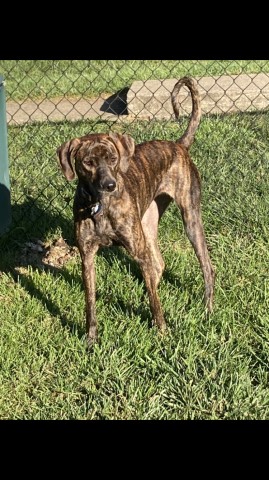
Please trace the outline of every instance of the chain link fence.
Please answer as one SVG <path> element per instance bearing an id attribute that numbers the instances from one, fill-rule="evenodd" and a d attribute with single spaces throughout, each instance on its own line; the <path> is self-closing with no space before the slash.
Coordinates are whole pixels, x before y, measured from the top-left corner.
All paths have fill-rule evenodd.
<path id="1" fill-rule="evenodd" d="M 182 106 L 182 119 L 180 127 L 173 118 L 170 95 L 176 81 L 187 74 L 197 80 L 202 102 L 202 122 L 211 115 L 219 119 L 224 115 L 254 114 L 267 111 L 269 102 L 269 61 L 133 61 L 129 60 L 75 61 L 0 61 L 0 73 L 5 77 L 6 91 L 10 173 L 12 208 L 12 228 L 26 235 L 34 230 L 37 236 L 57 232 L 60 227 L 65 238 L 69 238 L 72 213 L 72 204 L 75 185 L 67 183 L 59 171 L 56 159 L 56 148 L 70 138 L 93 132 L 108 132 L 112 130 L 129 133 L 138 142 L 155 138 L 176 139 L 184 130 L 186 119 L 191 110 L 191 100 L 187 90 L 182 90 L 180 101 Z"/>

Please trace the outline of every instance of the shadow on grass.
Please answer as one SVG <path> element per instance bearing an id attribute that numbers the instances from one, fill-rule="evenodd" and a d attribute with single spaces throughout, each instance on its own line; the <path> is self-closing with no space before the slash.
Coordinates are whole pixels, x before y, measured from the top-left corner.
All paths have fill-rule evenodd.
<path id="1" fill-rule="evenodd" d="M 74 244 L 73 225 L 72 220 L 67 220 L 59 213 L 52 214 L 38 206 L 31 198 L 20 205 L 14 205 L 11 209 L 12 222 L 9 231 L 0 237 L 0 271 L 10 273 L 16 282 L 19 278 L 21 286 L 32 296 L 39 300 L 50 313 L 53 316 L 58 316 L 63 326 L 68 328 L 70 332 L 74 332 L 76 327 L 72 320 L 63 314 L 59 306 L 54 302 L 37 287 L 34 280 L 28 275 L 23 272 L 19 267 L 24 267 L 31 266 L 41 271 L 49 272 L 56 276 L 62 276 L 68 283 L 81 282 L 81 288 L 83 288 L 81 277 L 77 275 L 70 274 L 66 269 L 49 266 L 41 261 L 37 263 L 29 261 L 28 265 L 21 261 L 22 251 L 25 242 L 35 239 L 42 239 L 46 237 L 47 233 L 57 229 L 61 229 L 63 237 L 72 245 Z M 79 337 L 82 337 L 85 333 L 84 329 L 77 327 Z"/>
<path id="2" fill-rule="evenodd" d="M 61 230 L 62 235 L 69 245 L 74 246 L 73 219 L 65 219 L 60 212 L 51 213 L 44 210 L 30 199 L 21 205 L 12 206 L 12 216 L 13 222 L 10 229 L 7 233 L 0 237 L 0 271 L 10 273 L 16 282 L 20 278 L 20 283 L 31 296 L 39 300 L 52 316 L 57 316 L 60 320 L 63 327 L 67 328 L 72 333 L 76 331 L 80 339 L 85 335 L 85 329 L 74 323 L 71 318 L 63 314 L 60 307 L 37 287 L 34 280 L 28 275 L 24 273 L 22 269 L 18 270 L 18 267 L 24 267 L 31 266 L 41 271 L 49 272 L 55 276 L 60 276 L 71 285 L 79 283 L 82 291 L 83 289 L 82 275 L 70 273 L 64 268 L 58 268 L 47 264 L 42 261 L 38 264 L 30 261 L 26 264 L 21 262 L 21 255 L 22 249 L 26 242 L 35 239 L 43 239 L 51 231 Z M 128 256 L 122 248 L 116 247 L 99 249 L 98 255 L 102 256 L 110 267 L 113 267 L 116 258 L 123 268 L 125 267 L 138 281 L 143 283 L 144 291 L 140 306 L 136 308 L 116 297 L 104 299 L 106 303 L 113 303 L 116 308 L 118 307 L 127 317 L 132 314 L 139 315 L 143 324 L 146 321 L 151 326 L 151 315 L 148 304 L 148 299 L 147 294 L 140 269 L 136 262 Z M 172 273 L 167 265 L 162 278 L 166 282 L 170 283 L 178 288 L 180 292 L 184 287 L 177 276 Z M 124 271 L 122 271 L 122 281 L 124 281 Z"/>

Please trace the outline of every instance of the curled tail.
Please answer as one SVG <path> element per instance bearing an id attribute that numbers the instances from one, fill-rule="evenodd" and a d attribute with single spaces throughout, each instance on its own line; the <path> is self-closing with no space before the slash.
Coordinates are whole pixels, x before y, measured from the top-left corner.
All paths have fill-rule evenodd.
<path id="1" fill-rule="evenodd" d="M 187 86 L 191 92 L 192 102 L 192 112 L 187 129 L 177 142 L 181 142 L 188 150 L 192 144 L 194 140 L 195 133 L 199 125 L 201 116 L 201 111 L 200 98 L 198 90 L 196 84 L 192 78 L 188 77 L 183 77 L 176 83 L 172 92 L 171 99 L 174 112 L 176 119 L 178 119 L 179 113 L 179 107 L 178 94 L 182 86 L 183 85 Z"/>

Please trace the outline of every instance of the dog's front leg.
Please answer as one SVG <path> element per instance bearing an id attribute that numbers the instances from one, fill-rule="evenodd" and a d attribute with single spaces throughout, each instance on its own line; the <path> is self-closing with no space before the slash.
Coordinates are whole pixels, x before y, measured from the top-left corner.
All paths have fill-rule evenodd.
<path id="1" fill-rule="evenodd" d="M 82 271 L 84 287 L 85 291 L 86 309 L 86 326 L 87 342 L 90 347 L 97 339 L 97 329 L 96 310 L 95 306 L 96 298 L 95 277 L 94 256 L 98 249 L 98 246 L 94 245 L 95 248 L 90 249 L 83 255 L 82 260 Z"/>
<path id="2" fill-rule="evenodd" d="M 85 292 L 86 308 L 86 330 L 88 346 L 90 347 L 93 343 L 97 341 L 97 325 L 95 303 L 96 295 L 95 280 L 95 276 L 94 257 L 99 247 L 98 243 L 85 241 L 83 243 L 80 238 L 78 245 L 82 261 L 82 272 L 84 288 Z"/>

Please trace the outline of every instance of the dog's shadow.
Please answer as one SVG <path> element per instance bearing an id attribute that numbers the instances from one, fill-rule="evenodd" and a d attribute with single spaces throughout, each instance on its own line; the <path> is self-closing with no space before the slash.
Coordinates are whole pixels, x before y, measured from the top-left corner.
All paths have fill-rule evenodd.
<path id="1" fill-rule="evenodd" d="M 116 259 L 118 264 L 120 264 L 120 274 L 124 283 L 124 277 L 126 270 L 130 273 L 134 280 L 136 280 L 143 285 L 143 291 L 140 304 L 136 308 L 135 306 L 125 302 L 120 295 L 113 295 L 113 299 L 109 299 L 109 303 L 113 302 L 114 307 L 122 312 L 126 318 L 134 315 L 139 316 L 142 323 L 146 322 L 151 326 L 151 315 L 149 311 L 147 296 L 142 274 L 138 265 L 125 251 L 123 247 L 113 247 L 107 248 L 103 248 L 99 250 L 97 255 L 103 258 L 106 262 L 109 269 L 114 267 Z M 97 299 L 99 297 L 97 289 Z"/>
<path id="2" fill-rule="evenodd" d="M 102 249 L 97 253 L 105 259 L 109 267 L 113 268 L 116 259 L 120 262 L 121 268 L 122 281 L 124 282 L 124 275 L 127 269 L 135 280 L 136 280 L 143 285 L 143 291 L 140 305 L 136 307 L 127 304 L 119 297 L 113 296 L 113 303 L 116 308 L 118 307 L 122 312 L 128 316 L 132 313 L 140 317 L 142 323 L 147 322 L 150 327 L 152 324 L 152 316 L 149 307 L 149 301 L 146 288 L 140 268 L 135 260 L 127 254 L 123 247 L 111 247 Z M 180 277 L 174 274 L 167 264 L 162 276 L 161 281 L 169 284 L 177 288 L 179 292 L 184 291 L 184 283 Z M 187 307 L 193 303 L 195 299 L 193 293 L 190 291 L 189 300 Z"/>

